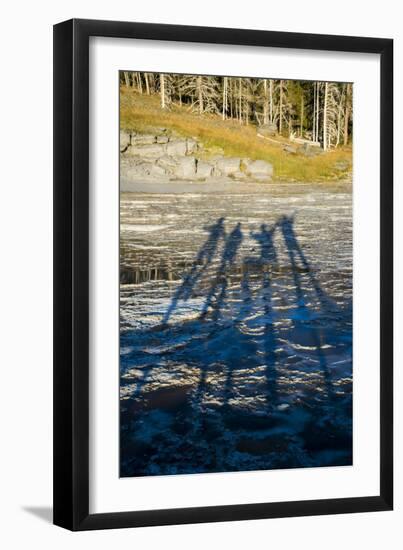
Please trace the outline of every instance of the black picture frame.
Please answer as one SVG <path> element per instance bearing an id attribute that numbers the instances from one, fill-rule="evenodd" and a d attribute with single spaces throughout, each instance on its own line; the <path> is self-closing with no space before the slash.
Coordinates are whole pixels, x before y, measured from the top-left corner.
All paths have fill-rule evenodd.
<path id="1" fill-rule="evenodd" d="M 54 524 L 72 530 L 84 530 L 224 521 L 391 510 L 393 506 L 393 259 L 393 41 L 389 39 L 334 36 L 265 31 L 73 19 L 54 26 Z M 380 93 L 381 120 L 380 125 L 380 186 L 381 208 L 380 239 L 381 245 L 380 306 L 380 490 L 378 495 L 350 498 L 216 506 L 93 514 L 89 512 L 89 223 L 89 41 L 92 36 L 236 45 L 369 53 L 379 54 L 381 60 Z"/>

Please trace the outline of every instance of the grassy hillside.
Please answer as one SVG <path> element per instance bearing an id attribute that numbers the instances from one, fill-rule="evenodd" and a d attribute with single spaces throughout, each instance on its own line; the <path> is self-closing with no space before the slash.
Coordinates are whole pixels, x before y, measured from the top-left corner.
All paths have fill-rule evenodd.
<path id="1" fill-rule="evenodd" d="M 168 110 L 161 110 L 158 96 L 141 95 L 131 89 L 122 86 L 121 91 L 120 116 L 120 124 L 122 129 L 133 129 L 146 132 L 150 127 L 163 127 L 168 128 L 183 136 L 200 138 L 206 148 L 206 155 L 215 153 L 219 147 L 224 151 L 224 155 L 265 160 L 273 164 L 276 179 L 286 181 L 332 181 L 346 179 L 352 171 L 352 152 L 351 147 L 343 147 L 312 157 L 307 157 L 300 153 L 292 154 L 283 151 L 284 145 L 289 143 L 286 138 L 275 137 L 278 143 L 257 137 L 255 125 L 241 126 L 235 121 L 222 121 L 220 116 L 214 115 L 200 115 L 190 112 L 187 108 L 174 105 Z"/>

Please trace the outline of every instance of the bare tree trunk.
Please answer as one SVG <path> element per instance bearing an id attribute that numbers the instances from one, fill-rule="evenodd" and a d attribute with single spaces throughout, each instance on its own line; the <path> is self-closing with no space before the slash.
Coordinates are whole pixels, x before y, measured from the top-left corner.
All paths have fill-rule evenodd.
<path id="1" fill-rule="evenodd" d="M 279 130 L 280 136 L 282 132 L 282 128 L 283 106 L 283 80 L 280 80 L 280 94 L 279 113 Z"/>
<path id="2" fill-rule="evenodd" d="M 239 119 L 239 123 L 242 124 L 242 80 L 243 79 L 239 78 L 239 107 L 238 111 Z"/>
<path id="3" fill-rule="evenodd" d="M 346 146 L 348 143 L 348 133 L 350 117 L 351 109 L 351 84 L 347 83 L 346 86 L 345 108 L 344 119 L 344 145 Z"/>
<path id="4" fill-rule="evenodd" d="M 230 82 L 230 116 L 232 120 L 234 117 L 233 97 L 233 79 L 231 78 L 229 82 Z"/>
<path id="5" fill-rule="evenodd" d="M 150 95 L 150 89 L 149 84 L 148 73 L 144 73 L 144 77 L 145 81 L 146 91 L 147 95 Z"/>
<path id="6" fill-rule="evenodd" d="M 272 125 L 273 121 L 273 81 L 274 80 L 270 79 L 269 86 L 269 90 L 270 106 L 269 110 L 270 122 Z"/>
<path id="7" fill-rule="evenodd" d="M 337 125 L 337 131 L 336 146 L 337 148 L 340 142 L 341 128 L 341 122 L 343 107 L 343 101 L 345 101 L 345 85 L 342 93 L 340 97 L 338 108 Z"/>
<path id="8" fill-rule="evenodd" d="M 269 121 L 269 116 L 268 107 L 269 109 L 268 100 L 268 92 L 267 79 L 264 79 L 264 95 L 263 114 L 263 121 L 265 125 L 267 125 Z"/>
<path id="9" fill-rule="evenodd" d="M 223 77 L 223 98 L 222 115 L 222 119 L 225 120 L 227 115 L 228 101 L 228 81 L 227 77 Z"/>
<path id="10" fill-rule="evenodd" d="M 160 73 L 160 86 L 161 104 L 161 108 L 164 109 L 166 108 L 165 87 L 165 75 L 162 73 Z"/>
<path id="11" fill-rule="evenodd" d="M 138 88 L 138 92 L 141 94 L 143 93 L 142 82 L 141 73 L 137 72 L 136 75 Z"/>
<path id="12" fill-rule="evenodd" d="M 312 129 L 312 139 L 315 143 L 316 139 L 316 82 L 314 82 L 313 93 L 313 110 Z"/>
<path id="13" fill-rule="evenodd" d="M 319 125 L 320 107 L 320 84 L 318 81 L 316 84 L 316 141 L 319 141 Z"/>
<path id="14" fill-rule="evenodd" d="M 323 147 L 324 151 L 326 151 L 328 147 L 327 122 L 327 110 L 328 82 L 325 82 L 324 97 L 323 119 Z"/>
<path id="15" fill-rule="evenodd" d="M 304 98 L 302 93 L 301 95 L 301 99 L 300 118 L 300 137 L 302 137 L 303 133 L 303 126 L 304 108 Z"/>
<path id="16" fill-rule="evenodd" d="M 199 76 L 197 78 L 197 88 L 198 94 L 199 110 L 199 114 L 202 114 L 204 110 L 203 98 L 202 85 L 202 78 L 203 77 Z"/>
<path id="17" fill-rule="evenodd" d="M 130 84 L 128 72 L 126 71 L 124 71 L 124 78 L 126 87 L 128 88 Z"/>

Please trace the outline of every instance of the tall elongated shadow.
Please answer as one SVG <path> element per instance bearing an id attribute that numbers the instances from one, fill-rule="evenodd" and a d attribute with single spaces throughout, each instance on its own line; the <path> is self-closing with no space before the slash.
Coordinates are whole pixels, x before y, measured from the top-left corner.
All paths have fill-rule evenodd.
<path id="1" fill-rule="evenodd" d="M 292 263 L 294 268 L 294 274 L 299 276 L 299 271 L 295 259 L 298 258 L 306 273 L 310 283 L 316 294 L 320 302 L 323 309 L 331 309 L 334 305 L 329 296 L 325 293 L 316 277 L 313 275 L 313 270 L 304 253 L 299 243 L 294 230 L 294 216 L 283 216 L 278 220 L 277 224 L 281 231 Z"/>
<path id="2" fill-rule="evenodd" d="M 238 223 L 225 240 L 225 244 L 220 263 L 215 277 L 205 300 L 200 317 L 201 319 L 206 317 L 211 307 L 213 311 L 212 317 L 215 322 L 219 315 L 221 309 L 225 301 L 228 284 L 228 277 L 235 260 L 243 238 L 241 227 L 241 223 Z"/>
<path id="3" fill-rule="evenodd" d="M 262 335 L 267 389 L 267 399 L 268 405 L 277 403 L 277 379 L 278 377 L 276 363 L 276 337 L 274 325 L 272 302 L 272 288 L 271 271 L 277 267 L 277 253 L 273 242 L 273 238 L 276 227 L 275 224 L 270 230 L 266 224 L 262 224 L 259 233 L 252 233 L 252 237 L 257 241 L 260 247 L 260 259 L 262 270 L 262 280 L 261 291 L 263 306 L 263 331 Z"/>
<path id="4" fill-rule="evenodd" d="M 293 227 L 294 223 L 293 217 L 283 216 L 278 222 L 278 226 L 282 233 L 291 265 L 292 271 L 292 276 L 294 281 L 297 306 L 301 313 L 302 319 L 309 319 L 309 311 L 304 294 L 303 281 L 299 267 L 298 262 L 301 263 L 310 283 L 314 290 L 321 304 L 322 310 L 324 310 L 331 305 L 330 299 L 325 294 L 316 278 L 312 273 L 312 269 L 299 244 Z M 325 355 L 322 348 L 323 344 L 322 331 L 311 326 L 311 333 L 316 350 L 319 363 L 328 397 L 332 399 L 333 393 L 333 389 L 330 374 Z"/>
<path id="5" fill-rule="evenodd" d="M 228 447 L 228 430 L 237 438 L 258 426 L 282 431 L 281 422 L 286 422 L 287 412 L 279 419 L 277 408 L 280 398 L 289 397 L 293 387 L 299 393 L 300 383 L 284 385 L 281 379 L 288 372 L 294 373 L 294 361 L 287 362 L 291 356 L 278 343 L 289 337 L 292 346 L 302 334 L 311 341 L 308 362 L 314 357 L 319 364 L 320 376 L 318 388 L 321 397 L 311 404 L 318 418 L 323 416 L 321 404 L 334 406 L 332 384 L 324 344 L 323 315 L 328 319 L 329 306 L 336 307 L 317 279 L 295 233 L 293 217 L 282 216 L 274 225 L 263 224 L 249 236 L 258 244 L 251 247 L 239 222 L 229 233 L 225 228 L 224 218 L 220 218 L 208 228 L 209 234 L 172 298 L 163 318 L 165 322 L 141 334 L 145 347 L 167 343 L 166 352 L 171 364 L 188 365 L 192 372 L 189 380 L 181 380 L 178 388 L 187 384 L 190 389 L 186 390 L 186 407 L 175 403 L 182 394 L 178 391 L 169 403 L 159 404 L 154 392 L 159 391 L 159 383 L 156 379 L 149 396 L 144 387 L 147 377 L 154 367 L 148 367 L 133 396 L 133 413 L 127 401 L 125 421 L 129 427 L 131 415 L 141 422 L 163 422 L 162 428 L 155 428 L 156 449 L 160 447 L 157 441 L 176 426 L 187 449 L 194 447 L 197 456 L 211 450 L 217 463 L 204 471 L 227 471 L 232 447 Z M 196 292 L 200 300 L 192 318 L 172 324 L 168 322 L 182 301 L 189 300 Z M 129 458 L 133 441 L 142 449 L 150 446 L 129 429 L 124 454 Z M 148 411 L 164 406 L 164 415 L 147 420 Z M 140 456 L 135 472 L 147 471 L 147 459 Z M 305 352 L 301 352 L 295 367 L 304 371 Z M 181 456 L 181 451 L 173 447 L 173 456 Z M 307 382 L 306 393 L 311 396 L 311 385 Z M 272 443 L 259 439 L 258 446 Z M 276 407 L 276 414 L 268 414 L 272 407 Z M 178 441 L 178 435 L 173 431 L 173 441 Z M 281 265 L 285 253 L 286 265 Z M 312 308 L 312 295 L 316 304 Z"/>
<path id="6" fill-rule="evenodd" d="M 223 249 L 219 266 L 215 277 L 212 282 L 199 317 L 200 320 L 204 320 L 211 312 L 211 323 L 210 334 L 215 333 L 218 328 L 218 321 L 221 309 L 225 303 L 228 284 L 228 278 L 236 258 L 238 251 L 243 239 L 243 235 L 240 222 L 238 223 L 225 239 L 225 244 Z M 205 389 L 208 365 L 204 364 L 201 368 L 200 378 L 196 396 L 199 401 L 202 397 Z M 227 372 L 227 380 L 232 379 L 232 374 L 231 365 L 228 365 Z"/>
<path id="7" fill-rule="evenodd" d="M 199 250 L 190 270 L 185 276 L 183 281 L 173 297 L 170 305 L 163 317 L 163 324 L 167 323 L 181 300 L 186 301 L 190 298 L 194 289 L 210 265 L 217 250 L 218 244 L 220 239 L 225 237 L 225 233 L 224 224 L 225 218 L 221 217 L 212 226 L 208 227 L 209 235 L 206 241 Z"/>
<path id="8" fill-rule="evenodd" d="M 233 322 L 234 326 L 239 328 L 237 340 L 242 341 L 252 362 L 256 356 L 259 349 L 262 354 L 261 359 L 265 369 L 266 389 L 267 402 L 270 407 L 277 402 L 277 378 L 275 348 L 276 340 L 272 314 L 271 270 L 277 266 L 277 253 L 273 241 L 273 235 L 277 226 L 270 228 L 265 224 L 261 224 L 259 232 L 251 233 L 251 237 L 258 242 L 261 254 L 244 258 L 241 267 L 241 279 L 239 283 L 240 301 L 238 313 Z M 233 367 L 228 363 L 226 370 L 226 377 L 224 385 L 224 404 L 227 408 L 229 401 L 233 395 Z M 257 338 L 249 334 L 244 334 L 241 328 L 244 324 L 247 333 L 248 319 L 257 315 L 261 318 L 261 336 Z M 256 277 L 262 281 L 253 292 L 253 279 L 256 284 Z"/>

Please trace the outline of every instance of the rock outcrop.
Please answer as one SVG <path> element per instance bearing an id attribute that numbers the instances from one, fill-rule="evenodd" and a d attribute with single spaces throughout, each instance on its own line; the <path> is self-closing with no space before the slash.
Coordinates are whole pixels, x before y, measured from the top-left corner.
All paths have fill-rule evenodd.
<path id="1" fill-rule="evenodd" d="M 222 155 L 209 156 L 208 151 L 204 150 L 203 145 L 195 138 L 184 138 L 173 135 L 164 129 L 160 129 L 152 133 L 142 134 L 121 130 L 120 135 L 120 151 L 121 155 L 120 172 L 121 178 L 126 181 L 135 182 L 173 180 L 192 181 L 211 181 L 215 179 L 234 181 L 270 181 L 273 175 L 273 168 L 271 164 L 262 160 L 243 159 L 235 157 L 226 157 Z"/>

